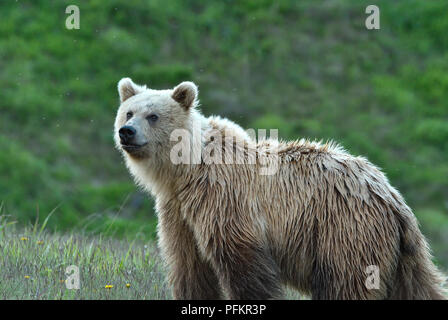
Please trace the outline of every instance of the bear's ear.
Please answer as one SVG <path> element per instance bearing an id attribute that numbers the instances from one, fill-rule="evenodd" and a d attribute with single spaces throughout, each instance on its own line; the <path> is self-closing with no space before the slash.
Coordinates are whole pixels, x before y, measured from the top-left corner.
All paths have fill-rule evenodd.
<path id="1" fill-rule="evenodd" d="M 174 88 L 172 96 L 173 99 L 177 102 L 184 108 L 188 110 L 191 107 L 197 104 L 198 90 L 197 86 L 192 82 L 182 82 Z"/>
<path id="2" fill-rule="evenodd" d="M 146 86 L 140 86 L 136 84 L 129 78 L 122 78 L 118 83 L 118 89 L 120 98 L 120 102 L 122 103 L 131 97 L 139 93 L 143 92 L 146 88 Z"/>

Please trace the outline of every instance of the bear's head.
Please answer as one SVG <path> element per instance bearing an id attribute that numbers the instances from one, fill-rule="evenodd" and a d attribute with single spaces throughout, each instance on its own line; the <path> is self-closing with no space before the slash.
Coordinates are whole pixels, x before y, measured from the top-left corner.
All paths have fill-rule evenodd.
<path id="1" fill-rule="evenodd" d="M 126 158 L 138 161 L 144 159 L 156 159 L 164 161 L 168 161 L 171 144 L 170 137 L 173 130 L 188 127 L 193 109 L 198 105 L 198 88 L 193 82 L 182 82 L 173 89 L 163 90 L 155 90 L 136 84 L 129 78 L 124 78 L 119 81 L 118 86 L 120 101 L 120 106 L 116 117 L 114 129 L 114 137 L 117 148 L 122 151 Z"/>

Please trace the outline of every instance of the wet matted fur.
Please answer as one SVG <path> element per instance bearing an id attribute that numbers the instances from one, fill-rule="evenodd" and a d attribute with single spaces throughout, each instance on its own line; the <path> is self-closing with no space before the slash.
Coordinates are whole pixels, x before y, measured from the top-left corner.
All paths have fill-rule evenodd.
<path id="1" fill-rule="evenodd" d="M 197 109 L 197 88 L 192 82 L 185 82 L 171 90 L 153 90 L 136 85 L 129 79 L 122 79 L 119 84 L 121 102 L 115 125 L 115 138 L 118 149 L 122 151 L 127 166 L 137 182 L 155 197 L 158 216 L 158 242 L 168 269 L 168 278 L 175 299 L 261 299 L 282 298 L 282 284 L 290 286 L 315 299 L 443 299 L 442 276 L 432 262 L 427 242 L 418 227 L 417 220 L 399 192 L 392 187 L 383 173 L 364 158 L 352 156 L 334 143 L 324 144 L 305 140 L 285 142 L 268 139 L 255 142 L 241 127 L 226 119 L 202 116 Z M 253 150 L 257 156 L 253 164 L 210 164 L 203 161 L 197 164 L 173 164 L 169 155 L 174 143 L 168 138 L 174 128 L 183 128 L 191 133 L 193 121 L 200 123 L 201 147 L 221 150 L 224 159 L 229 150 L 238 150 L 249 157 L 248 150 Z M 118 131 L 125 124 L 132 124 L 147 144 L 135 153 L 125 151 L 121 146 Z M 366 268 L 372 265 L 379 267 L 380 285 L 378 289 L 368 289 Z M 274 161 L 277 169 L 274 175 L 261 175 L 259 170 Z M 158 122 L 148 124 L 142 120 L 151 112 L 160 114 Z M 230 148 L 224 146 L 225 136 L 235 137 Z M 212 131 L 221 133 L 219 139 L 207 139 Z M 265 156 L 263 164 L 259 160 L 260 153 Z M 131 111 L 131 121 L 125 115 Z"/>

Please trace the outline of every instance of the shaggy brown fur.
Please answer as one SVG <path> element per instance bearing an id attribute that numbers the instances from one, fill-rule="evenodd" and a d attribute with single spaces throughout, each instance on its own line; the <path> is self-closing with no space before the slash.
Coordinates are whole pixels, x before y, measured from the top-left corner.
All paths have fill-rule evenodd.
<path id="1" fill-rule="evenodd" d="M 443 299 L 442 277 L 432 262 L 427 243 L 419 228 L 415 217 L 399 193 L 390 184 L 382 172 L 364 158 L 352 156 L 333 143 L 322 144 L 303 140 L 292 142 L 279 142 L 269 139 L 255 142 L 238 126 L 228 120 L 217 117 L 205 118 L 195 109 L 197 90 L 193 83 L 184 83 L 172 90 L 156 91 L 138 87 L 127 79 L 121 85 L 137 87 L 118 89 L 126 94 L 126 100 L 122 100 L 115 125 L 117 147 L 122 151 L 128 167 L 138 183 L 154 195 L 159 219 L 159 243 L 169 271 L 168 277 L 176 299 L 268 299 L 281 297 L 281 286 L 285 284 L 317 299 Z M 167 138 L 174 128 L 184 128 L 191 132 L 191 120 L 199 121 L 203 149 L 212 146 L 223 151 L 223 159 L 230 150 L 238 150 L 247 155 L 252 149 L 257 156 L 254 164 L 175 164 L 170 161 L 169 152 L 174 143 Z M 125 124 L 134 126 L 143 134 L 141 141 L 147 141 L 142 151 L 130 152 L 122 149 L 117 131 Z M 380 289 L 366 288 L 366 268 L 371 265 L 378 265 L 380 273 Z M 277 172 L 272 175 L 260 175 L 259 169 L 278 159 Z M 153 112 L 161 114 L 159 124 L 147 124 L 138 120 Z M 230 135 L 236 137 L 230 148 L 224 148 L 224 138 Z M 211 131 L 221 133 L 221 139 L 206 139 Z M 133 111 L 133 119 L 127 120 L 124 115 Z M 267 162 L 259 163 L 260 155 L 267 157 Z M 127 97 L 133 91 L 135 96 Z"/>

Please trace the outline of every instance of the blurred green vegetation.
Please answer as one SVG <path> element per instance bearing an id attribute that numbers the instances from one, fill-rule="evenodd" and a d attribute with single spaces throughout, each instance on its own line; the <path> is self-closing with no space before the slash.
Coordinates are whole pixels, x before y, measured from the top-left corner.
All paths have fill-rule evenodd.
<path id="1" fill-rule="evenodd" d="M 371 2 L 358 0 L 312 1 L 281 0 L 277 1 L 163 1 L 159 0 L 59 1 L 30 0 L 3 2 L 0 6 L 0 196 L 6 213 L 27 224 L 54 211 L 47 227 L 58 230 L 79 228 L 119 235 L 154 235 L 155 220 L 152 200 L 137 190 L 113 144 L 112 132 L 115 113 L 118 106 L 117 81 L 126 76 L 155 88 L 173 87 L 182 80 L 191 80 L 199 84 L 202 109 L 207 116 L 213 113 L 226 116 L 246 127 L 279 129 L 280 138 L 288 139 L 302 137 L 337 140 L 353 154 L 366 156 L 382 168 L 414 209 L 441 263 L 448 267 L 448 38 L 448 3 L 444 1 L 404 0 L 374 2 L 381 9 L 381 30 L 367 30 L 364 25 L 366 7 Z M 65 7 L 72 4 L 78 5 L 81 13 L 81 29 L 67 31 Z"/>

